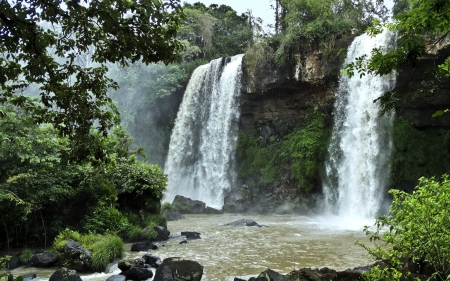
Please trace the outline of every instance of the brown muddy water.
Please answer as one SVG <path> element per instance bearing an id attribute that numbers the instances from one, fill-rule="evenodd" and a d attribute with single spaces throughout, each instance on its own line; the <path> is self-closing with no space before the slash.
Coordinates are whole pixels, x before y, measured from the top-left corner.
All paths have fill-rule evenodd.
<path id="1" fill-rule="evenodd" d="M 369 243 L 363 232 L 363 224 L 357 227 L 348 225 L 337 218 L 317 218 L 301 216 L 283 215 L 186 215 L 184 220 L 168 222 L 168 229 L 175 238 L 159 244 L 159 249 L 149 252 L 163 259 L 169 257 L 179 257 L 196 261 L 205 267 L 202 281 L 228 281 L 238 277 L 246 279 L 257 275 L 268 268 L 284 274 L 296 269 L 307 267 L 329 267 L 340 270 L 366 265 L 373 262 L 362 247 L 354 244 L 356 240 Z M 47 280 L 55 269 L 49 269 L 45 270 L 33 268 L 12 270 L 13 274 L 37 273 L 39 280 Z M 238 227 L 224 226 L 222 225 L 242 218 L 251 219 L 266 227 Z M 189 240 L 187 244 L 178 244 L 185 238 L 180 236 L 181 231 L 191 231 L 200 232 L 202 238 L 197 240 Z M 89 275 L 82 275 L 82 280 L 103 281 L 113 274 L 98 273 Z M 141 257 L 145 252 L 134 253 L 129 251 L 131 244 L 126 244 L 126 257 Z M 117 270 L 115 275 L 121 271 Z M 355 230 L 345 230 L 350 228 Z"/>

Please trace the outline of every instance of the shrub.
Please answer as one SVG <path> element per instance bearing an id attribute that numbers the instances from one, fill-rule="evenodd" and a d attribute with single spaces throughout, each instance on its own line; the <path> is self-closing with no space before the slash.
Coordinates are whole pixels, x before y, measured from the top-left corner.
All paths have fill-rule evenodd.
<path id="1" fill-rule="evenodd" d="M 63 252 L 62 248 L 67 245 L 68 238 L 80 243 L 84 247 L 92 251 L 92 270 L 99 270 L 104 269 L 106 265 L 114 259 L 122 257 L 123 251 L 123 242 L 120 237 L 114 234 L 101 235 L 92 233 L 84 235 L 72 230 L 66 229 L 57 236 L 53 244 L 53 248 L 56 252 L 61 253 Z"/>
<path id="2" fill-rule="evenodd" d="M 428 178 L 420 177 L 419 182 L 412 194 L 397 190 L 389 191 L 393 196 L 393 201 L 388 215 L 380 217 L 376 220 L 376 231 L 372 232 L 366 226 L 365 231 L 371 241 L 375 241 L 375 246 L 371 247 L 361 244 L 377 261 L 383 261 L 386 266 L 384 268 L 377 266 L 363 275 L 366 280 L 402 280 L 406 277 L 411 278 L 420 273 L 434 276 L 439 280 L 448 280 L 450 259 L 450 180 L 446 174 L 439 183 L 434 177 Z M 419 266 L 419 272 L 409 272 L 404 265 L 404 259 L 408 259 Z M 429 272 L 425 272 L 424 269 L 433 269 Z"/>
<path id="3" fill-rule="evenodd" d="M 19 261 L 20 259 L 21 264 L 23 264 L 24 265 L 29 263 L 33 257 L 33 251 L 27 248 L 25 249 L 24 249 L 20 256 Z"/>
<path id="4" fill-rule="evenodd" d="M 120 233 L 129 227 L 128 221 L 123 215 L 120 211 L 112 207 L 99 206 L 90 214 L 86 216 L 84 220 L 84 224 L 83 229 L 87 232 L 91 232 L 99 234 L 110 233 Z"/>

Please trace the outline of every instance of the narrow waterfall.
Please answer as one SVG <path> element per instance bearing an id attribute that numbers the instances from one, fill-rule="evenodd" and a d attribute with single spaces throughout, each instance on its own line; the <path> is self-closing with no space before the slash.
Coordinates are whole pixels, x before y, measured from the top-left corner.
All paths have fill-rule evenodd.
<path id="1" fill-rule="evenodd" d="M 239 105 L 238 99 L 240 94 L 242 73 L 241 66 L 243 54 L 234 57 L 213 60 L 209 64 L 198 67 L 193 73 L 186 90 L 178 113 L 170 140 L 168 156 L 165 167 L 165 172 L 169 177 L 168 189 L 163 201 L 172 202 L 176 195 L 180 195 L 205 202 L 209 206 L 221 208 L 223 204 L 224 190 L 229 189 L 235 181 L 234 164 L 234 151 L 238 133 Z"/>
<path id="2" fill-rule="evenodd" d="M 374 100 L 393 88 L 395 81 L 395 74 L 380 77 L 367 74 L 361 77 L 357 72 L 353 77 L 341 76 L 336 96 L 334 115 L 334 125 L 330 144 L 328 150 L 329 157 L 326 163 L 326 177 L 324 181 L 324 193 L 326 197 L 326 211 L 348 221 L 361 221 L 374 219 L 381 206 L 383 195 L 389 176 L 389 162 L 392 144 L 391 136 L 393 113 L 381 114 L 381 110 L 378 102 L 374 103 Z M 355 59 L 364 55 L 370 56 L 372 48 L 388 49 L 395 41 L 395 36 L 391 33 L 387 31 L 372 38 L 365 34 L 355 38 L 348 50 L 344 65 L 355 61 Z"/>

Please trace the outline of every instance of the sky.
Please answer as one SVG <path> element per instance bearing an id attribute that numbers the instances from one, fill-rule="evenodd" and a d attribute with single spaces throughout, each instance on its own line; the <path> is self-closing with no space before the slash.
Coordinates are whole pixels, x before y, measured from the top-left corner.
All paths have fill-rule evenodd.
<path id="1" fill-rule="evenodd" d="M 182 0 L 182 2 L 186 2 L 192 4 L 197 2 L 201 2 L 206 6 L 213 4 L 223 5 L 221 4 L 227 5 L 234 9 L 239 15 L 246 12 L 248 10 L 252 10 L 253 15 L 256 17 L 260 17 L 263 21 L 263 28 L 268 24 L 274 24 L 275 12 L 270 7 L 274 0 Z"/>

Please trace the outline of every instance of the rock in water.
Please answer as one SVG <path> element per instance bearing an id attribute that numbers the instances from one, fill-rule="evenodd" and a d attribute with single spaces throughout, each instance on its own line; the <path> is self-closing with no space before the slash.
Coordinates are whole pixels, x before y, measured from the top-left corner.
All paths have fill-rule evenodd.
<path id="1" fill-rule="evenodd" d="M 264 226 L 260 225 L 254 221 L 249 219 L 242 219 L 226 224 L 223 225 L 226 226 L 233 226 L 237 227 L 250 226 L 262 227 Z"/>
<path id="2" fill-rule="evenodd" d="M 53 266 L 57 263 L 58 259 L 58 257 L 56 254 L 48 252 L 37 252 L 39 253 L 34 253 L 33 258 L 32 256 L 31 262 L 34 267 L 49 267 Z"/>
<path id="3" fill-rule="evenodd" d="M 49 279 L 49 281 L 82 281 L 81 277 L 79 276 L 75 270 L 71 270 L 67 268 L 63 268 L 56 270 Z"/>
<path id="4" fill-rule="evenodd" d="M 186 232 L 181 232 L 181 235 L 186 237 L 186 239 L 192 240 L 197 239 L 201 239 L 200 235 L 201 233 L 189 231 L 184 231 Z"/>
<path id="5" fill-rule="evenodd" d="M 155 273 L 154 280 L 161 281 L 200 281 L 202 277 L 203 271 L 203 267 L 198 262 L 189 260 L 184 260 L 180 258 L 174 257 L 165 259 L 164 259 L 163 263 L 159 266 Z"/>
<path id="6" fill-rule="evenodd" d="M 178 211 L 183 214 L 200 214 L 204 213 L 206 206 L 207 205 L 203 202 L 198 200 L 193 200 L 189 198 L 183 196 L 177 195 L 174 199 L 172 205 L 177 207 Z"/>

